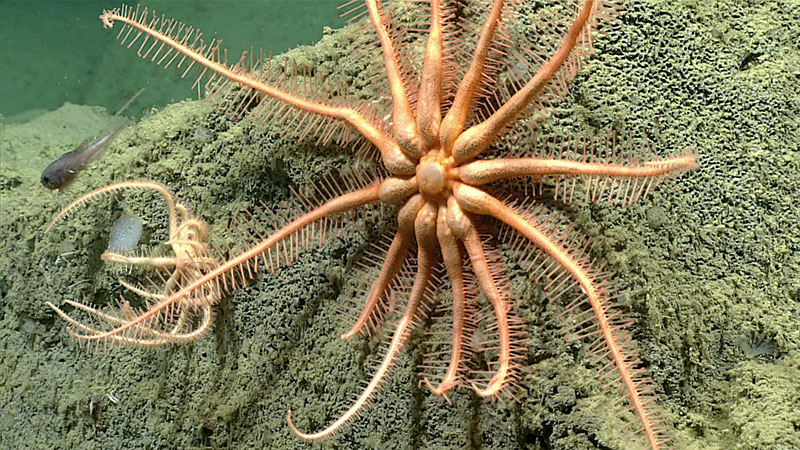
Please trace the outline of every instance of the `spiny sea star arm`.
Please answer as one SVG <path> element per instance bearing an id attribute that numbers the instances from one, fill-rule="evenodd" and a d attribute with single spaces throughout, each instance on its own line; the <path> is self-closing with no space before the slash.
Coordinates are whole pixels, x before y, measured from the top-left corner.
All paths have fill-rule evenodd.
<path id="1" fill-rule="evenodd" d="M 459 135 L 453 145 L 452 155 L 456 163 L 462 163 L 478 155 L 490 145 L 505 126 L 514 121 L 533 99 L 537 97 L 551 80 L 561 66 L 568 58 L 582 33 L 587 22 L 593 13 L 595 0 L 586 0 L 571 26 L 561 46 L 531 80 L 530 80 L 486 120 L 469 128 Z"/>
<path id="2" fill-rule="evenodd" d="M 417 214 L 414 224 L 415 233 L 418 245 L 418 262 L 417 275 L 411 290 L 406 310 L 398 323 L 386 354 L 372 379 L 353 405 L 340 417 L 333 423 L 325 429 L 315 433 L 302 433 L 294 425 L 291 419 L 291 409 L 287 414 L 287 421 L 290 428 L 297 436 L 305 440 L 315 440 L 330 436 L 355 417 L 358 412 L 365 406 L 384 378 L 411 331 L 413 327 L 417 311 L 425 294 L 436 259 L 436 223 L 437 209 L 434 203 L 425 203 Z"/>
<path id="3" fill-rule="evenodd" d="M 383 58 L 393 102 L 393 135 L 405 154 L 418 160 L 424 153 L 421 139 L 406 91 L 391 38 L 388 33 L 376 0 L 366 0 L 371 21 L 381 43 Z"/>
<path id="4" fill-rule="evenodd" d="M 341 335 L 341 339 L 347 339 L 359 333 L 368 322 L 373 313 L 376 306 L 405 260 L 414 230 L 414 220 L 425 200 L 418 194 L 406 202 L 398 212 L 398 230 L 388 250 L 385 260 L 378 277 L 374 282 L 369 292 L 366 303 L 358 318 L 349 331 Z"/>
<path id="5" fill-rule="evenodd" d="M 453 150 L 454 146 L 461 139 L 457 139 L 462 131 L 470 110 L 471 104 L 482 80 L 486 59 L 489 53 L 496 29 L 501 16 L 504 4 L 504 0 L 495 0 L 485 22 L 477 43 L 470 66 L 460 83 L 451 107 L 442 121 L 440 133 L 442 148 L 449 153 Z"/>
<path id="6" fill-rule="evenodd" d="M 54 217 L 46 229 L 45 233 L 49 232 L 53 227 L 57 221 L 66 216 L 79 206 L 84 205 L 90 202 L 112 193 L 127 189 L 134 190 L 151 190 L 161 194 L 165 201 L 167 207 L 169 222 L 169 234 L 171 238 L 175 235 L 177 228 L 177 216 L 176 211 L 186 211 L 183 206 L 175 203 L 172 194 L 166 186 L 156 182 L 144 180 L 132 180 L 111 184 L 94 190 L 80 196 L 74 200 Z"/>
<path id="7" fill-rule="evenodd" d="M 592 309 L 609 357 L 615 366 L 621 383 L 651 448 L 658 449 L 663 439 L 655 428 L 656 423 L 651 422 L 641 382 L 635 378 L 636 372 L 627 357 L 622 344 L 614 333 L 614 328 L 607 313 L 607 303 L 592 281 L 591 275 L 571 256 L 569 252 L 511 208 L 482 190 L 458 182 L 453 188 L 454 196 L 459 204 L 464 210 L 477 214 L 494 217 L 514 229 L 543 251 L 569 272 L 580 285 Z"/>
<path id="8" fill-rule="evenodd" d="M 190 273 L 191 278 L 197 278 L 202 275 L 198 271 L 186 272 L 186 269 L 178 269 L 173 272 L 169 278 L 164 284 L 161 294 L 154 293 L 146 290 L 141 287 L 129 283 L 122 279 L 118 279 L 118 283 L 135 294 L 140 296 L 157 302 L 168 298 L 170 293 L 174 292 L 179 283 L 184 281 L 188 278 L 183 274 Z M 220 296 L 218 291 L 215 286 L 209 286 L 212 291 L 198 299 L 194 296 L 191 297 L 195 305 L 213 304 L 217 302 Z M 214 262 L 214 267 L 216 266 L 216 262 Z"/>
<path id="9" fill-rule="evenodd" d="M 452 317 L 452 336 L 449 365 L 441 382 L 435 387 L 431 384 L 427 377 L 423 379 L 428 388 L 435 394 L 447 397 L 448 392 L 458 385 L 458 370 L 463 354 L 465 307 L 465 301 L 464 280 L 462 264 L 462 255 L 457 240 L 447 222 L 447 209 L 446 205 L 440 205 L 438 211 L 436 233 L 446 270 L 451 281 L 453 306 Z"/>
<path id="10" fill-rule="evenodd" d="M 212 317 L 211 306 L 206 304 L 203 308 L 203 317 L 196 329 L 183 333 L 179 333 L 180 325 L 173 326 L 173 331 L 168 333 L 142 326 L 136 327 L 142 334 L 152 336 L 152 338 L 140 337 L 136 338 L 123 335 L 116 335 L 108 337 L 109 341 L 142 346 L 159 346 L 171 342 L 183 342 L 191 340 L 203 334 L 209 329 Z M 127 320 L 107 314 L 83 304 L 65 299 L 64 303 L 80 309 L 109 323 L 123 323 Z M 59 316 L 75 327 L 88 333 L 97 334 L 104 332 L 84 324 L 74 319 L 52 303 L 46 302 Z M 74 337 L 78 337 L 72 329 L 68 328 L 68 333 Z M 180 317 L 184 317 L 185 311 L 181 311 Z"/>
<path id="11" fill-rule="evenodd" d="M 527 176 L 536 177 L 556 175 L 614 177 L 637 178 L 652 178 L 686 170 L 696 167 L 696 155 L 690 154 L 645 162 L 635 165 L 609 164 L 553 159 L 529 158 L 480 160 L 470 162 L 457 168 L 459 177 L 464 182 L 471 185 L 482 185 L 504 179 Z"/>
<path id="12" fill-rule="evenodd" d="M 155 29 L 159 20 L 154 14 L 153 19 L 148 19 L 146 7 L 140 14 L 138 7 L 136 9 L 123 5 L 122 9 L 104 10 L 100 17 L 104 28 L 112 28 L 115 22 L 122 22 L 138 33 L 128 45 L 130 47 L 138 38 L 138 34 L 145 34 L 161 44 L 156 53 L 156 56 L 165 45 L 174 50 L 174 54 L 169 58 L 170 49 L 158 62 L 167 59 L 166 67 L 180 55 L 178 68 L 187 57 L 192 61 L 183 73 L 185 74 L 196 63 L 205 68 L 200 77 L 208 70 L 235 83 L 243 85 L 281 101 L 297 109 L 347 122 L 380 150 L 382 154 L 398 151 L 396 142 L 375 127 L 353 108 L 335 106 L 313 101 L 275 87 L 261 80 L 250 71 L 245 69 L 238 64 L 231 66 L 227 64 L 227 49 L 224 60 L 220 55 L 217 41 L 217 49 L 204 44 L 200 38 L 201 34 L 192 28 L 171 20 L 161 19 L 162 27 Z M 148 54 L 157 44 L 153 44 L 147 51 Z M 244 53 L 240 62 L 244 62 Z"/>
<path id="13" fill-rule="evenodd" d="M 448 223 L 453 232 L 463 243 L 469 257 L 481 291 L 490 302 L 493 308 L 497 322 L 497 331 L 499 339 L 499 358 L 497 370 L 488 384 L 483 390 L 473 383 L 473 388 L 477 394 L 483 397 L 487 397 L 497 394 L 504 386 L 507 381 L 511 367 L 510 331 L 508 320 L 508 307 L 498 286 L 493 276 L 476 229 L 472 221 L 464 212 L 456 197 L 450 197 L 448 204 Z"/>
<path id="14" fill-rule="evenodd" d="M 172 257 L 142 257 L 128 256 L 113 252 L 107 251 L 101 254 L 101 259 L 106 262 L 133 265 L 146 265 L 159 268 L 170 268 L 175 266 L 176 262 L 176 258 Z"/>
<path id="15" fill-rule="evenodd" d="M 149 291 L 129 283 L 119 278 L 118 281 L 121 285 L 135 294 L 155 301 L 159 301 L 167 298 L 169 294 L 157 294 Z M 164 291 L 168 293 L 175 287 L 178 275 L 175 271 L 165 284 Z"/>
<path id="16" fill-rule="evenodd" d="M 290 237 L 303 228 L 327 216 L 345 212 L 379 200 L 379 192 L 380 185 L 374 185 L 344 194 L 329 201 L 293 220 L 271 235 L 250 248 L 229 259 L 224 263 L 188 283 L 179 290 L 173 293 L 163 300 L 153 305 L 146 311 L 116 328 L 99 334 L 81 335 L 74 335 L 77 339 L 90 340 L 101 340 L 115 335 L 119 335 L 161 315 L 172 305 L 188 297 L 193 293 L 213 283 L 217 283 L 220 278 L 229 277 L 244 265 L 249 264 L 274 247 L 285 239 Z"/>
<path id="17" fill-rule="evenodd" d="M 442 48 L 443 44 L 442 11 L 439 0 L 430 0 L 431 12 L 431 23 L 424 58 L 417 104 L 417 124 L 426 149 L 437 147 L 439 143 L 438 139 L 441 115 L 442 79 L 443 59 Z"/>

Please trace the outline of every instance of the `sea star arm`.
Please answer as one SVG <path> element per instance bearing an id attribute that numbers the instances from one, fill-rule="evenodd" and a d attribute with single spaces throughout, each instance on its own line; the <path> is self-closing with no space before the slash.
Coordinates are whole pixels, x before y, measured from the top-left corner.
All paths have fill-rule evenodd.
<path id="1" fill-rule="evenodd" d="M 677 156 L 634 165 L 607 164 L 572 161 L 561 159 L 546 159 L 532 158 L 477 160 L 458 167 L 459 178 L 466 183 L 472 185 L 482 185 L 503 179 L 527 176 L 534 177 L 553 175 L 625 177 L 628 178 L 653 178 L 696 167 L 696 155 L 691 154 Z"/>
<path id="2" fill-rule="evenodd" d="M 403 80 L 392 41 L 386 29 L 383 18 L 376 0 L 365 0 L 373 26 L 378 35 L 383 54 L 383 58 L 393 102 L 393 109 L 392 116 L 394 137 L 405 154 L 418 160 L 424 154 L 422 144 Z"/>
<path id="3" fill-rule="evenodd" d="M 132 31 L 135 31 L 134 37 L 126 45 L 131 47 L 143 33 L 146 37 L 139 49 L 139 53 L 143 58 L 149 57 L 160 65 L 164 61 L 166 67 L 177 59 L 179 69 L 188 57 L 191 61 L 183 72 L 184 76 L 196 63 L 204 68 L 197 80 L 205 76 L 206 71 L 210 71 L 225 79 L 253 89 L 287 104 L 296 109 L 337 119 L 348 123 L 379 149 L 382 155 L 399 151 L 394 140 L 379 130 L 353 108 L 329 105 L 304 98 L 291 92 L 280 89 L 260 79 L 253 71 L 244 69 L 245 53 L 238 64 L 231 66 L 227 65 L 227 50 L 220 52 L 219 43 L 208 45 L 203 42 L 200 32 L 170 19 L 155 17 L 149 20 L 147 7 L 142 12 L 124 5 L 122 9 L 104 10 L 100 17 L 104 28 L 112 28 L 116 22 L 121 22 L 131 27 L 122 39 L 123 44 Z M 153 44 L 142 53 L 148 38 L 153 38 Z M 162 56 L 160 52 L 166 46 L 167 50 Z M 149 53 L 155 49 L 152 58 Z M 118 38 L 122 36 L 123 28 Z"/>
<path id="4" fill-rule="evenodd" d="M 631 349 L 627 348 L 617 335 L 617 329 L 608 313 L 610 305 L 595 285 L 592 277 L 579 261 L 575 260 L 569 252 L 507 205 L 481 190 L 458 182 L 454 187 L 454 196 L 461 207 L 465 210 L 473 213 L 492 217 L 504 223 L 522 235 L 568 271 L 580 286 L 594 314 L 604 351 L 599 351 L 601 355 L 607 356 L 616 369 L 617 376 L 632 407 L 639 420 L 643 434 L 652 448 L 659 448 L 663 438 L 655 427 L 656 423 L 651 418 L 647 404 L 652 398 L 645 398 L 647 388 L 637 376 L 640 371 L 633 367 L 635 354 Z"/>
<path id="5" fill-rule="evenodd" d="M 458 385 L 458 371 L 463 355 L 465 308 L 465 301 L 464 278 L 462 264 L 462 256 L 458 242 L 447 222 L 447 209 L 446 205 L 440 205 L 438 211 L 436 233 L 446 271 L 451 282 L 452 296 L 452 337 L 450 353 L 450 359 L 447 369 L 443 378 L 437 386 L 433 386 L 426 376 L 423 380 L 432 393 L 443 396 L 448 400 L 447 393 Z"/>
<path id="6" fill-rule="evenodd" d="M 509 308 L 499 287 L 496 282 L 476 229 L 472 221 L 464 212 L 458 201 L 458 197 L 451 197 L 448 203 L 448 223 L 453 231 L 463 243 L 472 264 L 474 273 L 481 291 L 491 304 L 495 314 L 499 344 L 499 359 L 497 368 L 494 375 L 485 388 L 480 388 L 473 383 L 472 387 L 479 396 L 486 397 L 495 395 L 505 386 L 511 367 L 511 357 L 510 332 L 508 320 L 508 312 Z"/>
<path id="7" fill-rule="evenodd" d="M 175 266 L 177 260 L 173 257 L 143 257 L 127 256 L 115 252 L 107 251 L 101 255 L 101 259 L 106 262 L 110 262 L 131 265 L 145 265 L 160 268 L 170 268 Z"/>
<path id="8" fill-rule="evenodd" d="M 190 272 L 185 268 L 181 269 L 177 269 L 173 272 L 160 289 L 163 293 L 159 294 L 145 290 L 144 288 L 129 283 L 122 279 L 118 279 L 118 283 L 135 294 L 140 296 L 157 302 L 168 298 L 171 293 L 175 292 L 176 288 L 180 282 L 185 282 L 187 278 L 185 274 L 190 273 L 192 278 L 198 278 L 202 274 L 195 270 Z M 214 298 L 205 297 L 198 303 L 205 304 L 217 303 L 219 295 L 214 295 Z M 214 267 L 217 265 L 215 260 L 211 259 L 212 264 L 205 267 Z"/>
<path id="9" fill-rule="evenodd" d="M 436 260 L 436 223 L 437 209 L 434 203 L 425 203 L 416 215 L 414 226 L 418 247 L 418 262 L 417 275 L 411 290 L 406 310 L 397 325 L 386 354 L 376 372 L 367 386 L 351 407 L 333 423 L 326 428 L 316 433 L 302 433 L 294 425 L 291 419 L 291 409 L 287 414 L 287 421 L 290 428 L 297 436 L 305 440 L 316 440 L 333 434 L 345 424 L 354 418 L 376 390 L 388 372 L 411 331 L 413 327 L 417 311 L 424 297 L 431 277 L 431 273 Z"/>
<path id="10" fill-rule="evenodd" d="M 168 294 L 158 294 L 151 292 L 120 279 L 117 280 L 121 285 L 135 294 L 151 300 L 158 301 L 165 300 L 168 296 Z M 165 285 L 164 292 L 168 293 L 172 291 L 176 285 L 177 273 L 173 273 Z"/>
<path id="11" fill-rule="evenodd" d="M 176 211 L 185 211 L 185 209 L 181 204 L 176 204 L 171 193 L 167 187 L 157 182 L 140 180 L 134 180 L 120 182 L 102 187 L 82 195 L 74 200 L 56 215 L 45 230 L 47 234 L 59 220 L 64 217 L 69 215 L 74 209 L 109 194 L 127 189 L 134 190 L 151 190 L 160 194 L 164 198 L 167 208 L 169 225 L 169 236 L 174 238 L 177 228 L 177 215 Z"/>
<path id="12" fill-rule="evenodd" d="M 398 230 L 390 246 L 379 275 L 373 284 L 369 292 L 366 303 L 355 323 L 348 332 L 342 334 L 341 339 L 347 339 L 356 335 L 366 326 L 373 314 L 378 302 L 405 261 L 409 245 L 414 232 L 414 218 L 424 202 L 421 195 L 417 194 L 406 202 L 398 212 Z"/>
<path id="13" fill-rule="evenodd" d="M 441 123 L 440 137 L 442 148 L 449 154 L 454 147 L 461 139 L 457 139 L 463 130 L 476 92 L 481 84 L 486 61 L 505 2 L 501 0 L 495 0 L 482 29 L 469 68 L 459 84 L 453 103 Z"/>
<path id="14" fill-rule="evenodd" d="M 416 176 L 408 178 L 394 177 L 387 177 L 380 185 L 379 196 L 381 201 L 388 204 L 395 204 L 400 202 L 415 195 L 419 192 L 419 188 Z"/>
<path id="15" fill-rule="evenodd" d="M 442 78 L 443 60 L 442 48 L 443 44 L 442 13 L 440 0 L 430 0 L 431 22 L 424 57 L 417 106 L 417 125 L 422 137 L 426 150 L 439 145 L 438 138 L 441 116 Z"/>
<path id="16" fill-rule="evenodd" d="M 463 163 L 477 156 L 489 146 L 503 129 L 520 115 L 532 100 L 537 97 L 551 80 L 561 66 L 569 57 L 590 18 L 594 14 L 595 0 L 586 0 L 571 26 L 561 46 L 530 80 L 488 118 L 484 121 L 469 128 L 459 135 L 453 144 L 452 156 L 457 163 Z"/>
<path id="17" fill-rule="evenodd" d="M 612 157 L 610 162 L 571 161 L 566 159 L 525 158 L 511 159 L 476 160 L 456 168 L 460 180 L 470 185 L 477 186 L 500 180 L 518 177 L 528 177 L 539 178 L 549 176 L 557 177 L 555 192 L 556 197 L 561 196 L 563 200 L 568 202 L 572 200 L 576 178 L 583 178 L 586 182 L 586 201 L 594 201 L 607 197 L 609 202 L 621 203 L 626 205 L 647 197 L 650 189 L 667 179 L 697 167 L 697 154 L 685 153 L 662 158 L 629 163 L 620 158 Z"/>
<path id="18" fill-rule="evenodd" d="M 131 344 L 143 346 L 157 346 L 172 342 L 180 342 L 192 340 L 206 332 L 210 326 L 212 316 L 210 304 L 202 307 L 203 317 L 198 326 L 190 331 L 182 333 L 178 332 L 185 321 L 186 310 L 182 310 L 179 319 L 171 332 L 163 332 L 140 325 L 135 329 L 142 335 L 152 336 L 150 338 L 121 335 L 109 336 L 106 340 L 123 344 Z M 128 320 L 107 314 L 83 304 L 65 299 L 64 303 L 84 311 L 108 323 L 122 324 Z M 76 328 L 91 334 L 101 334 L 105 331 L 86 325 L 72 318 L 62 310 L 51 303 L 46 303 L 61 317 Z M 78 338 L 82 336 L 75 333 L 72 329 L 68 328 L 68 333 L 72 336 Z"/>

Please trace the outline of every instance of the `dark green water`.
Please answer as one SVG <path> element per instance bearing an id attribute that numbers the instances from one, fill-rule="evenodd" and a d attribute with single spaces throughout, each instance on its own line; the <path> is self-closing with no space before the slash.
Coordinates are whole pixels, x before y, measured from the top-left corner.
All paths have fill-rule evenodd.
<path id="1" fill-rule="evenodd" d="M 123 51 L 115 39 L 117 31 L 103 29 L 97 15 L 104 9 L 119 7 L 121 2 L 107 1 L 0 1 L 0 113 L 7 123 L 22 122 L 45 110 L 54 110 L 66 102 L 103 106 L 113 113 L 143 86 L 146 90 L 124 114 L 137 117 L 152 107 L 159 107 L 198 94 L 189 90 L 193 80 L 191 72 L 183 81 L 176 70 L 168 69 L 168 74 L 154 64 L 131 57 L 130 51 Z M 321 38 L 324 26 L 339 27 L 345 23 L 337 13 L 338 0 L 170 1 L 141 1 L 145 6 L 167 16 L 176 18 L 203 31 L 207 40 L 214 37 L 223 39 L 223 45 L 229 49 L 229 60 L 236 60 L 244 49 L 264 47 L 265 52 L 281 53 L 298 45 L 314 43 Z"/>

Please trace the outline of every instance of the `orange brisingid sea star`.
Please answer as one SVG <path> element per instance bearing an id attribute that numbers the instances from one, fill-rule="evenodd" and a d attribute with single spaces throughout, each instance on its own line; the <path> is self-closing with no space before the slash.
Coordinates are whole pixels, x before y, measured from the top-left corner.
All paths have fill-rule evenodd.
<path id="1" fill-rule="evenodd" d="M 231 66 L 218 41 L 204 42 L 199 32 L 176 21 L 125 6 L 100 15 L 106 29 L 123 23 L 117 39 L 129 47 L 136 44 L 140 55 L 164 66 L 176 65 L 185 73 L 196 66 L 211 98 L 225 98 L 228 110 L 261 121 L 271 119 L 283 124 L 291 135 L 315 135 L 320 142 L 361 140 L 361 148 L 373 149 L 387 175 L 367 183 L 349 183 L 350 189 L 324 189 L 331 195 L 313 204 L 303 201 L 304 212 L 263 230 L 237 232 L 245 243 L 188 282 L 157 295 L 158 301 L 140 314 L 117 318 L 104 330 L 77 337 L 97 341 L 114 335 L 134 336 L 177 301 L 211 284 L 215 292 L 232 290 L 264 268 L 271 270 L 288 260 L 318 232 L 327 230 L 330 218 L 372 204 L 397 205 L 396 229 L 365 298 L 365 305 L 344 338 L 375 329 L 399 291 L 406 295 L 405 309 L 394 330 L 385 354 L 369 384 L 349 409 L 320 432 L 301 433 L 287 416 L 292 431 L 307 441 L 329 436 L 355 417 L 382 382 L 418 319 L 440 263 L 449 280 L 452 300 L 447 358 L 435 375 L 422 378 L 433 393 L 444 396 L 457 387 L 471 387 L 480 397 L 495 397 L 515 383 L 522 351 L 520 321 L 514 317 L 502 264 L 481 232 L 487 219 L 495 221 L 508 230 L 500 236 L 519 254 L 524 268 L 544 282 L 551 299 L 572 296 L 562 316 L 566 337 L 590 339 L 589 351 L 605 363 L 600 375 L 617 381 L 637 420 L 633 434 L 654 449 L 667 441 L 644 371 L 624 326 L 628 321 L 609 296 L 609 284 L 588 253 L 588 241 L 568 223 L 530 201 L 497 196 L 487 185 L 504 180 L 554 180 L 556 195 L 569 202 L 575 194 L 577 180 L 585 180 L 585 197 L 629 204 L 644 197 L 655 184 L 696 166 L 696 155 L 686 153 L 658 158 L 648 149 L 635 151 L 628 136 L 616 143 L 616 134 L 599 141 L 583 137 L 549 140 L 532 151 L 507 143 L 501 136 L 521 123 L 535 127 L 546 117 L 592 49 L 593 30 L 612 19 L 622 9 L 618 4 L 596 0 L 563 0 L 555 6 L 538 10 L 538 19 L 522 30 L 514 24 L 522 2 L 504 0 L 465 2 L 435 0 L 410 2 L 366 0 L 348 12 L 359 20 L 363 42 L 357 47 L 361 57 L 379 54 L 376 79 L 388 81 L 385 97 L 391 99 L 390 109 L 381 110 L 379 97 L 368 103 L 348 96 L 348 86 L 328 84 L 318 72 L 297 69 L 296 65 L 253 58 L 252 51 Z M 483 350 L 492 359 L 486 379 L 469 369 L 469 360 Z M 495 339 L 489 351 L 473 343 L 469 335 L 488 333 Z M 488 301 L 488 313 L 479 320 L 475 305 L 479 297 Z M 410 269 L 414 274 L 406 290 L 398 287 Z M 416 42 L 425 44 L 419 52 L 411 45 Z M 478 331 L 478 320 L 490 321 Z"/>

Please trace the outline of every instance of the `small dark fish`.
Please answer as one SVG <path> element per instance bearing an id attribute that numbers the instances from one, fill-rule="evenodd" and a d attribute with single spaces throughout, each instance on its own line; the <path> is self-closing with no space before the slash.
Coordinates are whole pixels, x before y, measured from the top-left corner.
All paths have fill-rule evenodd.
<path id="1" fill-rule="evenodd" d="M 107 146 L 110 141 L 131 122 L 124 118 L 121 123 L 107 132 L 99 136 L 85 140 L 75 149 L 64 154 L 48 166 L 43 172 L 41 178 L 42 185 L 50 190 L 66 188 L 80 171 Z M 125 109 L 146 89 L 142 88 L 135 94 L 115 113 L 114 117 L 120 116 Z"/>
<path id="2" fill-rule="evenodd" d="M 48 166 L 43 172 L 41 178 L 41 182 L 43 186 L 51 190 L 65 188 L 86 165 L 129 123 L 126 119 L 121 124 L 107 132 L 97 137 L 83 141 L 77 148 L 64 154 Z"/>

